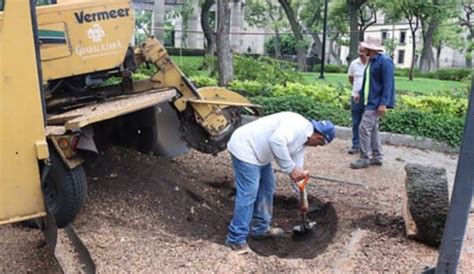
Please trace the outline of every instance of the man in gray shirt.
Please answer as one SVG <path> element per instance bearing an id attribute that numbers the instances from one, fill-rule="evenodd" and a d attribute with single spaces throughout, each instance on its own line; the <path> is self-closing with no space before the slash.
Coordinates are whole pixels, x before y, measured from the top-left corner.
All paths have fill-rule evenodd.
<path id="1" fill-rule="evenodd" d="M 272 215 L 275 180 L 271 163 L 274 159 L 284 172 L 289 175 L 293 182 L 298 182 L 307 176 L 308 172 L 303 169 L 305 146 L 321 146 L 329 143 L 335 138 L 335 127 L 330 121 L 322 121 L 308 120 L 299 114 L 290 112 L 281 112 L 258 119 L 237 129 L 232 135 L 227 147 L 231 155 L 236 183 L 236 192 L 234 212 L 233 218 L 229 226 L 225 244 L 234 250 L 243 251 L 248 250 L 247 241 L 248 234 L 257 239 L 279 236 L 284 233 L 282 229 L 270 227 Z"/>

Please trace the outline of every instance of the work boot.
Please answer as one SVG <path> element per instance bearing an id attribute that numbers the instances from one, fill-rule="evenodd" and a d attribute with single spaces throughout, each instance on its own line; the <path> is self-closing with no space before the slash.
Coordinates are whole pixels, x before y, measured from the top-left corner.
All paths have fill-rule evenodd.
<path id="1" fill-rule="evenodd" d="M 226 239 L 225 242 L 225 246 L 229 247 L 230 249 L 240 255 L 250 253 L 251 251 L 247 243 L 238 244 L 234 244 L 230 242 Z"/>
<path id="2" fill-rule="evenodd" d="M 348 154 L 354 155 L 355 154 L 359 153 L 359 148 L 352 147 L 349 151 L 348 149 Z"/>
<path id="3" fill-rule="evenodd" d="M 369 160 L 363 159 L 357 159 L 357 160 L 352 162 L 350 165 L 351 168 L 354 169 L 360 169 L 367 168 L 369 165 Z"/>
<path id="4" fill-rule="evenodd" d="M 370 159 L 370 160 L 369 164 L 375 166 L 382 166 L 383 164 L 382 160 L 374 158 Z"/>
<path id="5" fill-rule="evenodd" d="M 271 227 L 264 233 L 260 235 L 251 235 L 251 238 L 255 240 L 261 240 L 270 238 L 274 238 L 283 236 L 284 232 L 284 230 L 280 228 L 275 227 Z"/>

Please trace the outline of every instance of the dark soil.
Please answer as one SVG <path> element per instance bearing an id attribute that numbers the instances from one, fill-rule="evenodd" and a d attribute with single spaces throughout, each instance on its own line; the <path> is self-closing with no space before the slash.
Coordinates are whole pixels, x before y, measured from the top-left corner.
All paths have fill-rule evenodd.
<path id="1" fill-rule="evenodd" d="M 143 211 L 159 211 L 160 219 L 165 221 L 165 225 L 168 233 L 183 237 L 189 237 L 209 240 L 219 244 L 223 244 L 227 233 L 227 228 L 232 216 L 235 191 L 233 178 L 227 176 L 220 181 L 204 181 L 199 178 L 192 178 L 193 171 L 178 162 L 162 159 L 152 156 L 140 154 L 134 151 L 116 147 L 111 147 L 106 151 L 104 156 L 107 160 L 87 172 L 92 182 L 95 177 L 103 178 L 101 183 L 92 188 L 99 195 L 103 195 L 100 185 L 108 185 L 104 180 L 113 181 L 116 191 L 127 191 L 143 196 L 143 185 L 148 183 L 143 183 L 151 180 L 154 184 L 153 188 L 147 187 L 147 194 L 141 198 L 152 199 L 150 208 L 144 208 Z M 250 246 L 256 253 L 265 256 L 274 255 L 287 258 L 313 258 L 322 253 L 336 233 L 337 227 L 337 215 L 335 209 L 330 203 L 324 204 L 314 197 L 310 197 L 311 208 L 308 215 L 310 220 L 315 220 L 317 225 L 312 231 L 303 237 L 293 237 L 291 231 L 294 226 L 300 224 L 300 216 L 298 210 L 298 201 L 296 196 L 277 195 L 274 200 L 274 224 L 289 232 L 285 237 L 275 240 L 251 241 Z M 127 166 L 126 170 L 117 171 L 116 166 Z M 125 172 L 128 176 L 118 176 Z"/>
<path id="2" fill-rule="evenodd" d="M 335 140 L 331 145 L 307 150 L 305 165 L 312 174 L 356 182 L 363 185 L 337 184 L 321 180 L 312 180 L 308 187 L 311 208 L 310 219 L 318 222 L 311 234 L 304 238 L 295 238 L 289 233 L 283 239 L 249 242 L 253 252 L 238 256 L 223 244 L 232 215 L 235 191 L 229 154 L 224 152 L 215 157 L 192 151 L 173 160 L 166 160 L 123 148 L 111 147 L 104 151 L 95 168 L 87 170 L 89 189 L 86 204 L 74 223 L 75 229 L 91 253 L 99 273 L 152 273 L 157 272 L 274 273 L 308 272 L 315 273 L 420 272 L 424 267 L 436 265 L 437 251 L 406 237 L 400 211 L 405 178 L 404 164 L 410 161 L 436 165 L 447 165 L 448 177 L 453 178 L 457 160 L 448 156 L 402 148 L 385 146 L 386 162 L 382 167 L 371 167 L 365 170 L 351 170 L 348 166 L 356 157 L 347 154 L 347 141 Z M 43 241 L 42 232 L 15 225 L 0 226 L 0 273 L 60 273 L 59 269 Z M 273 223 L 289 231 L 300 222 L 297 197 L 292 191 L 288 176 L 276 173 L 277 180 Z M 474 229 L 470 226 L 465 245 L 464 259 L 459 272 L 469 273 L 472 268 L 472 237 Z M 397 161 L 402 157 L 406 162 Z"/>
<path id="3" fill-rule="evenodd" d="M 258 254 L 264 256 L 274 255 L 283 258 L 298 258 L 309 259 L 314 258 L 323 252 L 332 240 L 337 230 L 337 215 L 332 203 L 323 203 L 314 197 L 310 197 L 310 210 L 308 214 L 309 220 L 317 222 L 316 226 L 309 231 L 302 235 L 293 234 L 292 230 L 294 226 L 300 225 L 301 221 L 298 210 L 298 201 L 296 198 L 284 196 L 276 196 L 274 204 L 274 223 L 286 231 L 285 237 L 262 240 L 251 240 L 249 246 Z"/>

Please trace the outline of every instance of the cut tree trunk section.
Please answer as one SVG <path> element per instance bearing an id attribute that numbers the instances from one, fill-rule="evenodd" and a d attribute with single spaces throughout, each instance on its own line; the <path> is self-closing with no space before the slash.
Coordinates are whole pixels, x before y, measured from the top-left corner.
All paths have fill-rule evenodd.
<path id="1" fill-rule="evenodd" d="M 449 206 L 448 185 L 445 168 L 440 168 L 428 167 L 417 164 L 408 164 L 405 166 L 406 178 L 405 183 L 404 204 L 402 209 L 402 213 L 405 223 L 407 236 L 430 246 L 437 247 L 440 245 L 447 216 Z"/>

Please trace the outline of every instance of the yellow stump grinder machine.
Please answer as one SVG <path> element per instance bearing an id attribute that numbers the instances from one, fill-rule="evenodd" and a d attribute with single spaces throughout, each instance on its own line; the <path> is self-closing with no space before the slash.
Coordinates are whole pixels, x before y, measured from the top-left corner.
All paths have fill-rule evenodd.
<path id="1" fill-rule="evenodd" d="M 220 87 L 196 88 L 172 61 L 164 47 L 152 37 L 136 47 L 129 46 L 135 29 L 133 6 L 130 0 L 53 0 L 50 5 L 35 7 L 35 1 L 23 0 L 0 0 L 0 225 L 34 219 L 41 226 L 49 212 L 58 228 L 67 227 L 74 219 L 84 203 L 87 186 L 83 164 L 98 158 L 98 148 L 103 144 L 112 143 L 132 147 L 144 153 L 153 153 L 170 157 L 186 151 L 189 146 L 201 152 L 215 154 L 223 150 L 232 132 L 240 125 L 243 112 L 257 113 L 259 108 L 240 95 Z M 156 67 L 156 73 L 146 80 L 133 81 L 133 72 L 142 64 Z M 112 77 L 121 77 L 118 84 L 106 85 Z"/>

